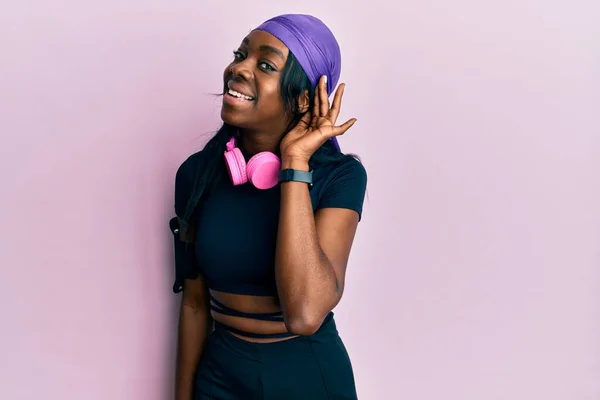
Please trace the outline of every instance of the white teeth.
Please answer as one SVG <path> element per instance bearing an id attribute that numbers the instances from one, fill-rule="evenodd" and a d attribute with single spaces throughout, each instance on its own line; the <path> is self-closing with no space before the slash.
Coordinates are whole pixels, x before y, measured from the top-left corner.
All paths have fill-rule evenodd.
<path id="1" fill-rule="evenodd" d="M 245 95 L 241 93 L 235 91 L 231 89 L 229 89 L 228 92 L 232 96 L 247 100 L 253 100 L 253 98 Z"/>

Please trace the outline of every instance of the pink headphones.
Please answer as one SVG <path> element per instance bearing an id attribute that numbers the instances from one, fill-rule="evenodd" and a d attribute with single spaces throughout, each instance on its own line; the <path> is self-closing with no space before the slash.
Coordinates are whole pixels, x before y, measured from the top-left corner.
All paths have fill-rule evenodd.
<path id="1" fill-rule="evenodd" d="M 240 185 L 250 181 L 257 189 L 268 189 L 274 187 L 278 182 L 278 176 L 281 166 L 281 161 L 274 153 L 268 152 L 261 152 L 255 155 L 246 163 L 243 155 L 240 149 L 236 147 L 236 142 L 233 136 L 227 143 L 224 155 L 225 161 L 231 180 L 234 185 Z"/>

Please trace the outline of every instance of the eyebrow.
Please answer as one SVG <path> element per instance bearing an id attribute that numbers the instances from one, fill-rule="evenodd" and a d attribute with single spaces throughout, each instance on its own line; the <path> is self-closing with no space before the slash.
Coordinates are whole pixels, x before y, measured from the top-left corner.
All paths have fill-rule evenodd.
<path id="1" fill-rule="evenodd" d="M 285 56 L 284 55 L 280 50 L 272 46 L 268 45 L 260 45 L 259 47 L 259 51 L 275 53 L 278 56 L 283 60 L 285 60 Z M 244 38 L 243 43 L 243 44 L 247 45 L 251 44 L 248 38 Z"/>

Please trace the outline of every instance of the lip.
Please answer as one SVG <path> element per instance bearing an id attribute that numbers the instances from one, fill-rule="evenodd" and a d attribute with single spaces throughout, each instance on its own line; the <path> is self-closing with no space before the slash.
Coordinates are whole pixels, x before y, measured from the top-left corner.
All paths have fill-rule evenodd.
<path id="1" fill-rule="evenodd" d="M 255 96 L 250 89 L 246 86 L 236 82 L 230 79 L 227 83 L 227 88 L 233 90 L 246 96 L 254 98 L 253 99 L 254 101 L 255 97 Z"/>
<path id="2" fill-rule="evenodd" d="M 223 97 L 223 105 L 227 105 L 236 107 L 247 107 L 253 104 L 253 100 L 247 100 L 239 98 L 235 96 L 230 95 L 229 93 L 225 93 Z"/>

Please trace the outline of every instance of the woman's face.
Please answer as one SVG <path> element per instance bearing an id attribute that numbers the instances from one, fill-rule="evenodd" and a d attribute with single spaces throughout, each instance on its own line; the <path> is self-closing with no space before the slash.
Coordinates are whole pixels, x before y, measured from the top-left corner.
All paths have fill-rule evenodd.
<path id="1" fill-rule="evenodd" d="M 264 31 L 252 31 L 242 42 L 240 46 L 234 53 L 234 59 L 224 72 L 224 93 L 221 117 L 224 122 L 248 131 L 282 133 L 286 127 L 288 120 L 284 111 L 284 105 L 280 90 L 281 77 L 285 66 L 289 50 L 279 39 Z"/>

